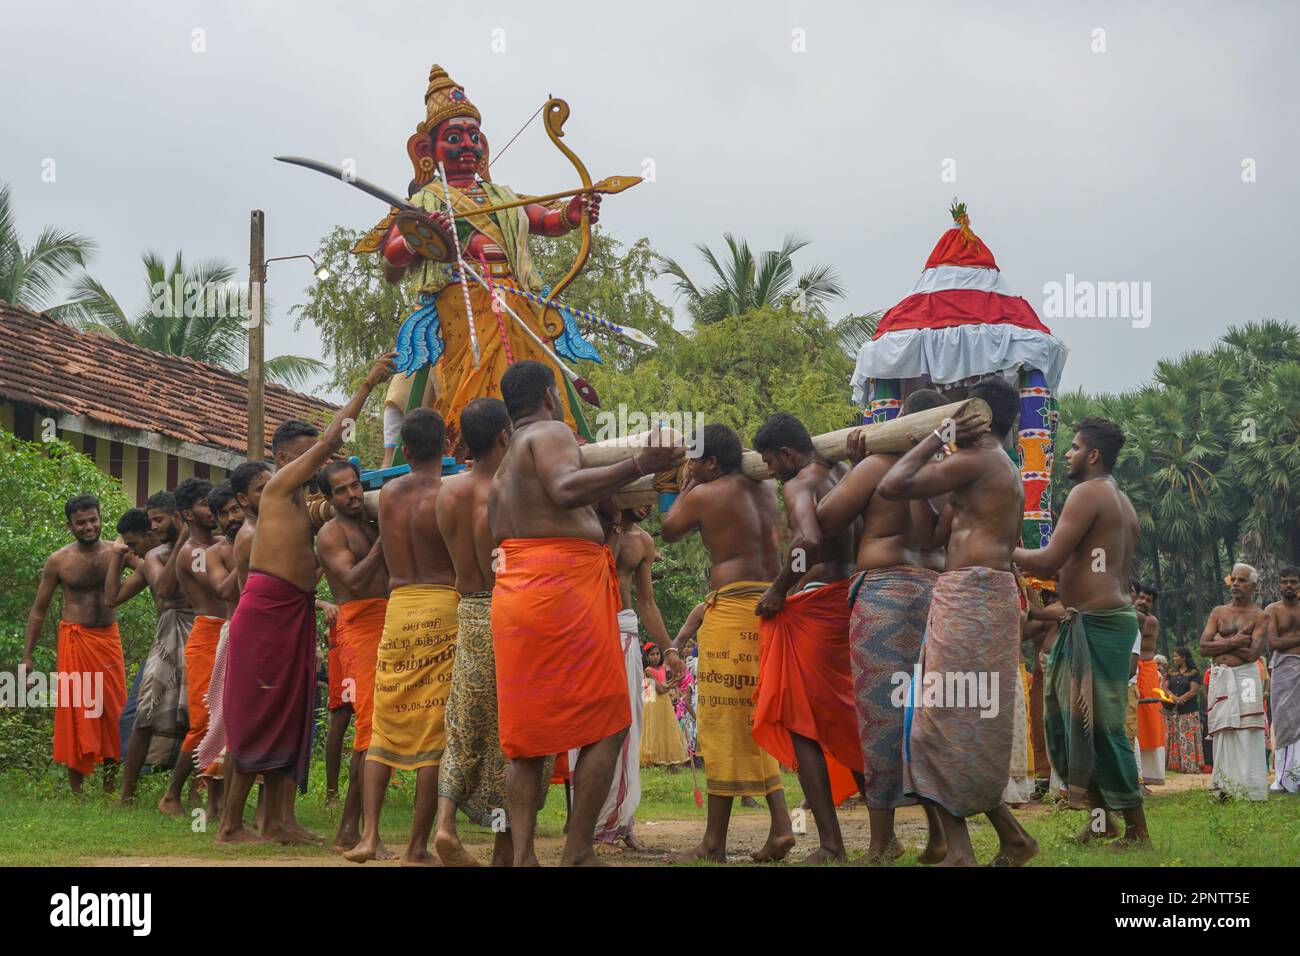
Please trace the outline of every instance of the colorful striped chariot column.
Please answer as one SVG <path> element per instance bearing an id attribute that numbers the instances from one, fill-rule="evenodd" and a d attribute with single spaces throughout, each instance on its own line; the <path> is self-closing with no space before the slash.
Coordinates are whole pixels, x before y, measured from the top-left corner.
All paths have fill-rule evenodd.
<path id="1" fill-rule="evenodd" d="M 959 399 L 970 385 L 997 374 L 1020 388 L 1021 400 L 1017 451 L 1025 495 L 1023 546 L 1036 549 L 1046 544 L 1052 534 L 1051 485 L 1054 440 L 1059 418 L 1056 395 L 1069 349 L 1042 323 L 1027 300 L 1014 294 L 985 243 L 971 231 L 965 204 L 954 201 L 950 210 L 954 223 L 938 240 L 910 293 L 884 314 L 871 341 L 860 348 L 851 382 L 855 401 L 863 406 L 865 422 L 882 422 L 895 418 L 909 394 L 919 388 L 933 388 Z"/>

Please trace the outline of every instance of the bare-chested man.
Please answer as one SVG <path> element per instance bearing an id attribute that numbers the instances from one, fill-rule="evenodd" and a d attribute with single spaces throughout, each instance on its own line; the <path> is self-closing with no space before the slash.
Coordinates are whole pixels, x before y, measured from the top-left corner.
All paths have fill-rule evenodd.
<path id="1" fill-rule="evenodd" d="M 601 500 L 596 509 L 607 526 L 606 543 L 613 553 L 619 580 L 621 608 L 618 614 L 618 626 L 632 709 L 632 722 L 623 742 L 608 793 L 597 817 L 595 842 L 609 846 L 621 841 L 633 850 L 648 849 L 634 834 L 634 816 L 641 797 L 640 756 L 644 716 L 642 685 L 645 671 L 638 624 L 642 624 L 661 652 L 673 655 L 674 676 L 681 668 L 680 653 L 671 647 L 666 627 L 654 597 L 652 570 L 656 554 L 653 538 L 638 525 L 650 515 L 650 507 L 616 509 L 611 500 Z M 577 753 L 570 753 L 570 760 L 576 760 Z"/>
<path id="2" fill-rule="evenodd" d="M 1274 793 L 1300 794 L 1300 569 L 1289 564 L 1279 571 L 1280 600 L 1271 604 L 1265 609 L 1268 647 L 1272 654 L 1271 702 L 1272 706 L 1272 731 L 1274 750 L 1274 781 L 1270 788 Z"/>
<path id="3" fill-rule="evenodd" d="M 618 632 L 619 595 L 617 574 L 594 503 L 641 476 L 676 467 L 685 450 L 658 443 L 615 465 L 583 469 L 576 439 L 563 420 L 563 403 L 550 367 L 526 360 L 508 368 L 500 387 L 515 428 L 505 458 L 494 476 L 489 498 L 489 519 L 498 550 L 492 612 L 502 750 L 510 762 L 507 772 L 507 812 L 513 829 L 514 865 L 536 865 L 533 836 L 546 756 L 575 749 L 582 751 L 573 770 L 574 801 L 561 860 L 564 865 L 600 865 L 592 846 L 597 814 L 606 796 L 632 712 Z"/>
<path id="4" fill-rule="evenodd" d="M 65 520 L 74 541 L 51 554 L 45 561 L 35 599 L 27 620 L 19 682 L 32 682 L 35 678 L 32 656 L 56 588 L 62 591 L 62 607 L 59 624 L 56 673 L 59 679 L 53 746 L 53 761 L 66 765 L 72 793 L 81 794 L 84 780 L 99 762 L 105 764 L 103 779 L 105 792 L 113 792 L 121 745 L 118 724 L 126 696 L 122 642 L 113 607 L 105 599 L 105 581 L 110 572 L 114 546 L 101 540 L 100 502 L 94 495 L 79 495 L 65 501 Z"/>
<path id="5" fill-rule="evenodd" d="M 205 700 L 221 627 L 226 618 L 226 606 L 209 577 L 207 569 L 207 551 L 214 544 L 217 521 L 207 507 L 207 498 L 212 489 L 211 481 L 191 477 L 179 484 L 174 493 L 177 508 L 188 532 L 186 540 L 180 547 L 175 571 L 180 593 L 196 614 L 184 647 L 184 667 L 188 715 L 188 731 L 182 743 L 168 789 L 157 807 L 165 815 L 179 817 L 186 815 L 180 798 L 184 784 L 194 769 L 194 753 L 206 732 L 208 716 Z"/>
<path id="6" fill-rule="evenodd" d="M 1019 473 L 1007 450 L 1019 410 L 1019 392 L 998 377 L 974 385 L 969 394 L 988 403 L 993 417 L 986 431 L 969 412 L 922 438 L 881 477 L 876 492 L 885 498 L 930 499 L 947 493 L 952 514 L 945 569 L 933 585 L 924 641 L 911 688 L 911 727 L 905 749 L 905 790 L 932 804 L 941 820 L 947 845 L 942 865 L 975 865 L 965 818 L 984 812 L 997 831 L 1000 843 L 995 865 L 1020 865 L 1037 853 L 1037 845 L 1001 801 L 1010 773 L 1015 697 L 1013 681 L 1019 681 L 1020 591 L 1011 567 L 1011 552 L 1019 537 L 1024 496 Z M 957 450 L 937 456 L 953 443 Z M 908 685 L 900 677 L 900 693 Z"/>
<path id="7" fill-rule="evenodd" d="M 1167 735 L 1168 731 L 1159 694 L 1162 679 L 1156 660 L 1159 621 L 1148 612 L 1150 606 L 1143 600 L 1143 588 L 1134 578 L 1129 585 L 1129 594 L 1139 624 L 1139 637 L 1133 652 L 1129 688 L 1130 698 L 1127 731 L 1137 756 L 1143 796 L 1151 795 L 1148 785 L 1162 785 L 1165 780 Z"/>
<path id="8" fill-rule="evenodd" d="M 243 827 L 243 810 L 256 773 L 266 773 L 266 808 L 262 839 L 275 842 L 303 842 L 315 838 L 290 824 L 297 785 L 305 787 L 310 748 L 317 645 L 314 592 L 317 580 L 317 561 L 313 545 L 313 530 L 305 499 L 319 469 L 342 447 L 344 428 L 352 425 L 373 388 L 392 374 L 391 354 L 377 361 L 356 392 L 312 445 L 279 468 L 263 487 L 256 507 L 257 523 L 239 603 L 231 622 L 224 692 L 229 753 L 226 764 L 228 784 L 218 841 L 227 843 L 255 840 Z"/>
<path id="9" fill-rule="evenodd" d="M 147 555 L 141 570 L 122 581 L 121 573 L 127 547 L 119 544 L 110 556 L 109 575 L 105 583 L 105 597 L 110 606 L 117 607 L 149 587 L 158 613 L 155 640 L 143 665 L 144 672 L 139 685 L 136 716 L 123 766 L 121 803 L 125 805 L 133 800 L 136 781 L 144 762 L 170 759 L 175 743 L 188 733 L 189 710 L 184 667 L 185 646 L 196 615 L 188 597 L 179 589 L 176 566 L 190 535 L 172 493 L 162 490 L 149 497 L 146 504 L 153 534 L 160 544 Z M 164 811 L 165 799 L 158 807 Z"/>
<path id="10" fill-rule="evenodd" d="M 439 768 L 445 749 L 445 716 L 456 654 L 458 597 L 452 563 L 437 521 L 437 508 L 442 488 L 442 461 L 446 448 L 446 424 L 433 409 L 416 408 L 402 420 L 401 437 L 410 472 L 384 485 L 379 498 L 379 521 L 389 594 L 374 678 L 373 733 L 365 758 L 364 829 L 361 841 L 344 857 L 357 863 L 376 858 L 384 852 L 379 836 L 380 813 L 393 768 L 416 772 L 412 830 L 401 863 L 410 866 L 437 866 L 439 861 L 428 845 L 438 803 Z"/>
<path id="11" fill-rule="evenodd" d="M 1013 560 L 1027 573 L 1044 579 L 1059 573 L 1059 594 L 1066 611 L 1045 672 L 1045 726 L 1052 765 L 1066 786 L 1069 805 L 1074 809 L 1092 808 L 1090 822 L 1076 837 L 1081 841 L 1119 835 L 1111 811 L 1122 811 L 1126 826 L 1119 847 L 1150 844 L 1135 757 L 1124 726 L 1132 650 L 1140 638 L 1139 623 L 1127 593 L 1133 554 L 1140 534 L 1136 511 L 1111 474 L 1125 439 L 1122 431 L 1111 421 L 1091 417 L 1080 420 L 1066 457 L 1069 478 L 1075 481 L 1048 546 L 1038 550 L 1016 549 Z M 1091 700 L 1081 697 L 1091 687 Z"/>
<path id="12" fill-rule="evenodd" d="M 456 654 L 445 721 L 446 745 L 440 769 L 436 851 L 445 866 L 478 866 L 478 861 L 466 851 L 458 836 L 455 817 L 458 809 L 476 824 L 491 828 L 495 833 L 492 866 L 513 866 L 513 845 L 505 807 L 505 760 L 499 740 L 495 661 L 492 642 L 491 615 L 495 544 L 486 514 L 493 477 L 504 458 L 512 430 L 509 413 L 501 400 L 484 397 L 471 401 L 460 414 L 460 433 L 473 461 L 468 471 L 446 479 L 437 497 L 437 525 L 453 563 L 455 587 L 458 593 Z"/>
<path id="13" fill-rule="evenodd" d="M 348 785 L 334 848 L 340 854 L 353 849 L 360 840 L 364 759 L 371 740 L 375 698 L 376 664 L 385 625 L 389 580 L 375 516 L 367 512 L 359 469 L 348 461 L 329 461 L 316 477 L 316 486 L 334 508 L 334 516 L 323 524 L 316 536 L 316 549 L 333 597 L 341 612 L 335 630 L 335 651 L 342 656 L 341 676 L 347 699 L 349 690 L 356 721 Z M 374 851 L 382 860 L 393 857 L 380 843 Z"/>
<path id="14" fill-rule="evenodd" d="M 944 558 L 944 543 L 934 536 L 939 518 L 929 500 L 889 499 L 878 493 L 881 480 L 899 459 L 899 455 L 866 455 L 859 431 L 851 435 L 850 458 L 856 463 L 851 471 L 816 507 L 816 518 L 825 534 L 843 534 L 857 522 L 862 523 L 855 556 L 857 576 L 853 587 L 849 635 L 856 726 L 864 768 L 863 797 L 868 808 L 870 833 L 866 862 L 889 862 L 905 852 L 895 837 L 895 808 L 916 803 L 918 798 L 905 792 L 904 755 L 905 712 L 897 700 L 898 674 L 911 674 L 917 663 L 937 573 L 921 561 L 922 539 L 933 545 L 932 558 Z M 927 802 L 928 842 L 919 861 L 934 864 L 945 858 L 947 844 L 937 811 Z"/>
<path id="15" fill-rule="evenodd" d="M 723 424 L 706 425 L 700 455 L 688 461 L 688 476 L 682 491 L 661 523 L 661 535 L 668 544 L 697 531 L 711 558 L 710 589 L 699 634 L 697 737 L 703 755 L 708 796 L 706 830 L 700 845 L 673 858 L 681 863 L 694 858 L 726 863 L 727 836 L 734 797 L 765 796 L 771 816 L 766 844 L 751 855 L 759 862 L 783 859 L 796 844 L 776 758 L 761 749 L 751 733 L 755 717 L 753 698 L 758 681 L 760 648 L 757 606 L 780 573 L 779 516 L 773 483 L 752 480 L 741 471 L 742 451 L 737 433 Z"/>
<path id="16" fill-rule="evenodd" d="M 1265 694 L 1262 671 L 1258 662 L 1267 652 L 1268 616 L 1254 601 L 1259 575 L 1251 565 L 1236 563 L 1228 579 L 1231 602 L 1213 609 L 1200 638 L 1199 654 L 1212 660 L 1207 695 L 1207 731 L 1213 742 L 1213 771 L 1210 790 L 1222 799 L 1241 795 L 1253 800 L 1267 800 L 1268 791 L 1267 751 L 1265 741 Z"/>
<path id="17" fill-rule="evenodd" d="M 807 801 L 813 813 L 821 846 L 802 862 L 813 864 L 847 859 L 835 810 L 836 800 L 828 769 L 827 754 L 855 774 L 860 789 L 863 760 L 858 734 L 850 660 L 848 596 L 857 521 L 849 520 L 837 534 L 824 536 L 817 517 L 817 506 L 849 471 L 847 465 L 833 465 L 815 453 L 809 432 L 794 415 L 779 413 L 769 418 L 755 434 L 754 447 L 780 483 L 791 536 L 780 572 L 757 604 L 761 650 L 753 730 L 754 741 L 784 764 L 795 766 Z"/>

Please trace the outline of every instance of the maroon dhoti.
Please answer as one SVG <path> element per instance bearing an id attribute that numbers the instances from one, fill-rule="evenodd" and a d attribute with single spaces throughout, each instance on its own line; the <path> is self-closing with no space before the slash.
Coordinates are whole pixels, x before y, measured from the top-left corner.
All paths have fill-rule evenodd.
<path id="1" fill-rule="evenodd" d="M 255 571 L 250 573 L 229 626 L 227 673 L 222 695 L 229 755 L 235 769 L 250 774 L 282 769 L 293 774 L 301 787 L 305 789 L 310 750 L 316 647 L 314 596 L 273 575 Z"/>

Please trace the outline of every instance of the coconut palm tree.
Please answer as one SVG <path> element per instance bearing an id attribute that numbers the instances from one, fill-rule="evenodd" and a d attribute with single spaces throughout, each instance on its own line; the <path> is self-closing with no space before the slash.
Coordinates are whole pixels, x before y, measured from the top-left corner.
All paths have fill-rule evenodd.
<path id="1" fill-rule="evenodd" d="M 115 337 L 152 350 L 243 371 L 243 358 L 247 355 L 246 302 L 239 299 L 239 288 L 232 283 L 237 270 L 223 262 L 207 261 L 188 267 L 179 251 L 169 267 L 158 254 L 146 251 L 143 255 L 147 293 L 147 303 L 130 315 L 100 281 L 85 273 L 75 281 L 65 318 L 83 329 Z M 322 362 L 305 356 L 281 355 L 265 361 L 266 380 L 295 388 L 303 387 L 315 374 L 328 370 Z"/>
<path id="2" fill-rule="evenodd" d="M 17 232 L 9 185 L 0 186 L 0 299 L 36 312 L 44 312 L 58 319 L 68 306 L 57 301 L 60 292 L 78 270 L 83 270 L 96 245 L 88 237 L 51 226 L 44 227 L 31 246 L 24 247 Z"/>
<path id="3" fill-rule="evenodd" d="M 728 234 L 723 235 L 729 254 L 721 259 L 707 246 L 701 243 L 696 247 L 712 271 L 716 281 L 704 287 L 693 281 L 683 266 L 673 259 L 657 255 L 658 274 L 674 276 L 676 289 L 685 297 L 688 311 L 696 325 L 706 325 L 765 306 L 793 305 L 802 310 L 825 312 L 826 302 L 843 297 L 844 291 L 833 269 L 825 265 L 816 265 L 795 278 L 793 255 L 808 245 L 807 241 L 791 235 L 785 237 L 780 249 L 754 254 L 747 241 Z"/>

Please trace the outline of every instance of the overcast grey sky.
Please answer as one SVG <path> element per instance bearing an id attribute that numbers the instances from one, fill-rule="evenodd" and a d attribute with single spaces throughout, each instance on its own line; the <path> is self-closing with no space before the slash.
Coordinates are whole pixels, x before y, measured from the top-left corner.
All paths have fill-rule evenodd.
<path id="1" fill-rule="evenodd" d="M 572 105 L 566 139 L 597 177 L 638 173 L 652 159 L 657 180 L 605 200 L 603 222 L 621 240 L 648 236 L 656 249 L 704 272 L 692 245 L 734 232 L 764 250 L 792 231 L 813 241 L 797 262 L 833 264 L 849 293 L 834 314 L 888 308 L 909 291 L 959 195 L 1008 281 L 1072 349 L 1063 385 L 1116 390 L 1146 381 L 1157 359 L 1209 344 L 1231 324 L 1268 317 L 1295 321 L 1296 240 L 1300 5 L 1292 3 L 1034 3 L 661 2 L 655 3 L 197 2 L 10 3 L 0 16 L 5 121 L 0 138 L 0 179 L 11 184 L 20 229 L 28 242 L 45 223 L 85 232 L 101 244 L 90 270 L 127 303 L 143 301 L 141 250 L 221 258 L 247 269 L 249 209 L 266 210 L 268 256 L 310 252 L 333 225 L 369 226 L 386 211 L 381 204 L 322 176 L 271 161 L 280 152 L 357 163 L 358 174 L 401 192 L 411 175 L 404 142 L 424 114 L 422 99 L 431 63 L 443 65 L 483 113 L 485 130 L 497 150 L 552 92 Z M 1150 283 L 1150 318 L 1052 318 L 1042 314 L 1046 284 L 1076 281 Z M 576 186 L 574 174 L 536 121 L 493 169 L 494 179 L 534 194 Z M 312 278 L 306 262 L 273 264 L 267 293 L 276 305 L 267 353 L 321 354 L 312 329 L 295 334 L 286 313 Z M 55 160 L 55 182 L 41 180 L 46 159 Z"/>

